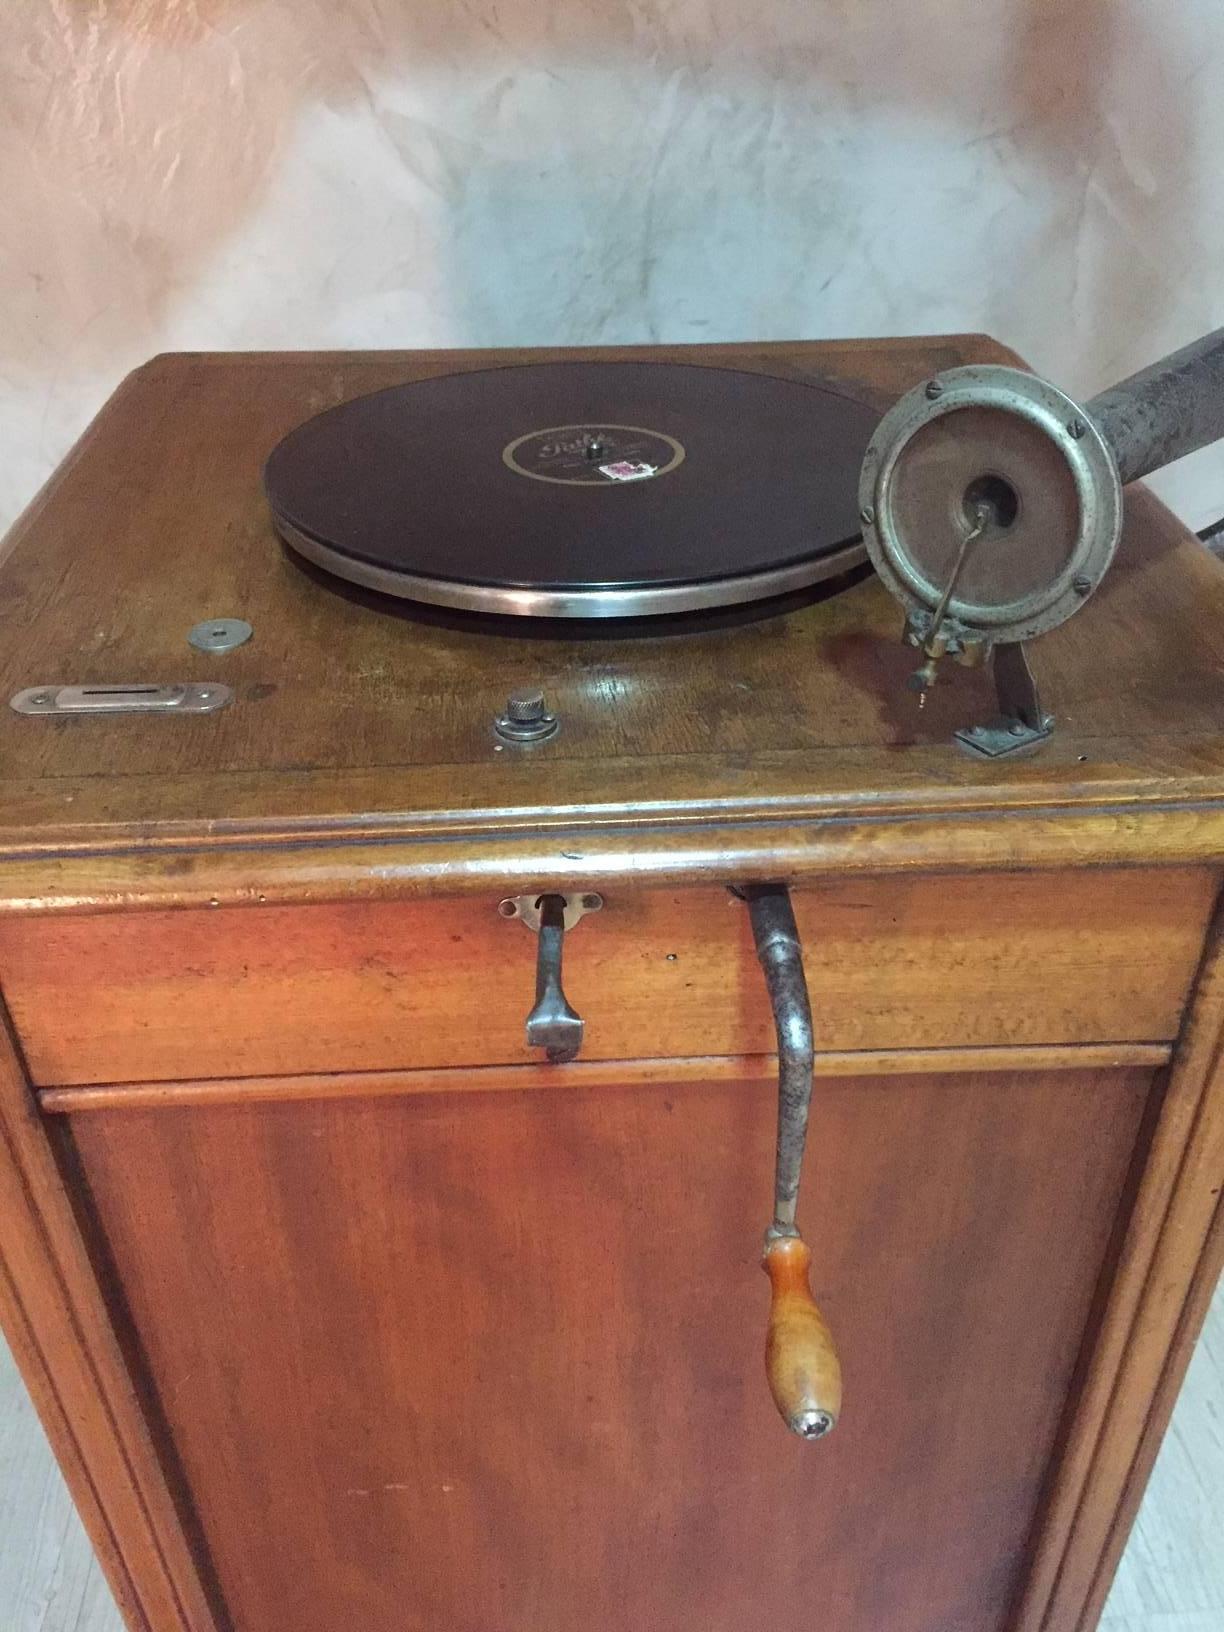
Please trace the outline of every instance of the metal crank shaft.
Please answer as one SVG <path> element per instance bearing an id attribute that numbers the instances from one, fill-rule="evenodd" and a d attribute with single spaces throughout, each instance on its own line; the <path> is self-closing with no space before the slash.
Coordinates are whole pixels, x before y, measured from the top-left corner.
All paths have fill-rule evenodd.
<path id="1" fill-rule="evenodd" d="M 771 1303 L 766 1346 L 766 1370 L 774 1402 L 790 1430 L 806 1440 L 820 1439 L 834 1427 L 841 1409 L 842 1386 L 840 1365 L 830 1330 L 812 1296 L 809 1283 L 810 1252 L 797 1226 L 797 1205 L 813 1087 L 814 1045 L 811 1012 L 800 941 L 787 887 L 766 884 L 745 890 L 758 958 L 765 976 L 777 1035 L 779 1078 L 774 1214 L 766 1234 L 763 1263 L 771 1284 Z"/>

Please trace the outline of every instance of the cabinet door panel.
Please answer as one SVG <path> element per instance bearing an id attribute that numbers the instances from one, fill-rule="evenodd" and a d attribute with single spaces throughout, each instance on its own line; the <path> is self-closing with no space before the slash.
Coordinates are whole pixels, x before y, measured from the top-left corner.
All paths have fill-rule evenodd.
<path id="1" fill-rule="evenodd" d="M 88 1226 L 146 1389 L 146 1403 L 217 1593 L 240 1632 L 742 1632 L 992 1632 L 1005 1627 L 1152 1086 L 1150 1071 L 820 1081 L 802 1215 L 816 1258 L 815 1289 L 840 1342 L 846 1377 L 845 1417 L 830 1440 L 811 1447 L 789 1437 L 773 1412 L 761 1365 L 767 1288 L 756 1251 L 769 1212 L 774 1101 L 762 1082 L 88 1112 L 59 1120 L 65 1160 L 81 1164 L 92 1211 Z"/>

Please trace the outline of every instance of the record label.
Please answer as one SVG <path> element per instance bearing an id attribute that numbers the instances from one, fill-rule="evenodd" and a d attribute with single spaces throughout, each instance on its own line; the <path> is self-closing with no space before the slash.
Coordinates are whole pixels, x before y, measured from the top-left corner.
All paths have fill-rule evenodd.
<path id="1" fill-rule="evenodd" d="M 574 424 L 533 431 L 514 439 L 503 449 L 502 459 L 511 470 L 533 479 L 567 485 L 613 486 L 656 477 L 675 469 L 683 460 L 686 452 L 678 440 L 661 432 L 633 426 L 598 424 Z"/>

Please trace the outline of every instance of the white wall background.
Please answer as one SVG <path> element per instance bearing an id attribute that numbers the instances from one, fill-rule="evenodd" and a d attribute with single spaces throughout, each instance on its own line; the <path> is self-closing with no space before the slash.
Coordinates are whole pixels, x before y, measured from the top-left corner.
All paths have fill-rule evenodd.
<path id="1" fill-rule="evenodd" d="M 384 346 L 761 338 L 986 328 L 1070 389 L 1087 393 L 1224 319 L 1224 5 L 1212 0 L 3 0 L 0 17 L 0 522 L 26 501 L 125 371 L 159 349 Z M 1196 526 L 1224 511 L 1224 455 L 1202 454 L 1163 479 L 1163 490 Z"/>

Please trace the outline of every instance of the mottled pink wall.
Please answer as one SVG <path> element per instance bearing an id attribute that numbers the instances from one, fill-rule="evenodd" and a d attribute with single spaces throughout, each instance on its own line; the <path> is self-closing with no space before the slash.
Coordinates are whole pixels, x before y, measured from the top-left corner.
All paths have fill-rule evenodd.
<path id="1" fill-rule="evenodd" d="M 468 0 L 464 4 L 347 0 L 4 0 L 0 31 L 0 522 L 12 518 L 125 370 L 160 348 L 675 340 L 989 327 L 1072 388 L 1085 390 L 1224 319 L 1222 204 L 1224 13 L 1217 0 L 712 0 Z M 1209 453 L 1165 481 L 1170 496 L 1198 523 L 1224 508 L 1224 457 Z"/>

